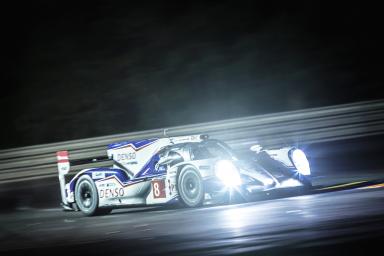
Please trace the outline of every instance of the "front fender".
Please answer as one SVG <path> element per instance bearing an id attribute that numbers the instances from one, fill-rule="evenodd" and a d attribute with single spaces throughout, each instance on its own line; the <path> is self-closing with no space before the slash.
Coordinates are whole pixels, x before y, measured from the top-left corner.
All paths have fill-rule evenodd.
<path id="1" fill-rule="evenodd" d="M 183 162 L 177 164 L 171 167 L 170 171 L 168 172 L 173 172 L 177 175 L 178 173 L 184 166 L 189 165 L 197 169 L 203 179 L 207 179 L 213 177 L 214 175 L 214 165 L 215 161 L 211 159 L 206 159 L 202 160 L 198 160 Z"/>

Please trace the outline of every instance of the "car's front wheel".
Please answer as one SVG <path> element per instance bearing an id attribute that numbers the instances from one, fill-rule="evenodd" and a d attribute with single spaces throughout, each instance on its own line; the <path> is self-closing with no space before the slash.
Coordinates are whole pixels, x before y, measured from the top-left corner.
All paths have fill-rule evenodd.
<path id="1" fill-rule="evenodd" d="M 82 175 L 79 179 L 76 184 L 75 191 L 75 197 L 76 203 L 79 209 L 87 216 L 91 216 L 103 214 L 107 214 L 111 212 L 111 208 L 98 208 L 98 194 L 96 186 L 93 180 L 87 175 Z"/>
<path id="2" fill-rule="evenodd" d="M 177 187 L 179 195 L 180 200 L 182 204 L 188 207 L 196 207 L 202 205 L 204 198 L 204 187 L 202 179 L 200 174 L 196 168 L 189 166 L 185 166 L 179 171 L 177 179 Z"/>

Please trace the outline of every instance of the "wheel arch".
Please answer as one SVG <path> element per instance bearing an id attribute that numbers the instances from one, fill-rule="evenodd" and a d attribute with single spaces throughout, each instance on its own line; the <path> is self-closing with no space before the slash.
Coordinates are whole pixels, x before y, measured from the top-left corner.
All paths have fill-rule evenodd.
<path id="1" fill-rule="evenodd" d="M 203 179 L 206 179 L 207 177 L 214 176 L 214 164 L 209 160 L 197 160 L 199 161 L 194 161 L 182 162 L 172 167 L 172 168 L 176 168 L 176 175 L 178 175 L 181 170 L 186 166 L 190 166 L 196 169 L 199 173 Z M 207 168 L 206 170 L 203 170 L 202 167 Z"/>
<path id="2" fill-rule="evenodd" d="M 69 188 L 71 192 L 75 192 L 76 183 L 78 182 L 79 178 L 85 175 L 87 175 L 95 182 L 102 179 L 106 178 L 110 176 L 116 176 L 121 182 L 125 182 L 129 180 L 129 178 L 127 174 L 123 170 L 114 168 L 88 168 L 90 169 L 85 169 L 76 174 L 71 180 L 69 184 Z M 101 174 L 103 175 L 98 175 Z"/>

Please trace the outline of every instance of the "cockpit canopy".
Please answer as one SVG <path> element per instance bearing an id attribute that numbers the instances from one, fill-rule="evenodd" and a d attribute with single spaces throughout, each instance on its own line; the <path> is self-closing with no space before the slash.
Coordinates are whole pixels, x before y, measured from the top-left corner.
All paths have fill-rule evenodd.
<path id="1" fill-rule="evenodd" d="M 215 158 L 232 160 L 236 158 L 231 148 L 222 142 L 217 140 L 206 140 L 201 142 L 195 143 L 187 143 L 170 146 L 163 149 L 159 154 L 160 159 L 159 162 L 160 165 L 165 164 L 169 164 L 173 165 L 183 161 L 201 160 Z"/>

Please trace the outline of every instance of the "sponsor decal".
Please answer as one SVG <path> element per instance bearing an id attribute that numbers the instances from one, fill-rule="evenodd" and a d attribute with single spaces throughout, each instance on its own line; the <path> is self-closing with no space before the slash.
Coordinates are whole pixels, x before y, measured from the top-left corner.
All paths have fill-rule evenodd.
<path id="1" fill-rule="evenodd" d="M 99 188 L 110 187 L 114 187 L 117 185 L 114 183 L 102 183 L 98 185 Z"/>
<path id="2" fill-rule="evenodd" d="M 165 184 L 164 180 L 153 180 L 152 182 L 152 186 L 153 196 L 155 199 L 158 198 L 165 198 L 166 196 L 165 188 Z"/>
<path id="3" fill-rule="evenodd" d="M 100 179 L 105 178 L 105 173 L 103 172 L 92 172 L 92 179 Z"/>
<path id="4" fill-rule="evenodd" d="M 173 192 L 175 192 L 175 186 L 173 183 L 172 185 L 170 179 L 168 179 L 168 185 L 169 191 L 169 195 L 172 195 Z"/>
<path id="5" fill-rule="evenodd" d="M 124 196 L 124 189 L 122 188 L 117 188 L 111 189 L 107 188 L 105 189 L 100 189 L 99 194 L 99 198 L 111 198 L 120 197 Z"/>
<path id="6" fill-rule="evenodd" d="M 127 161 L 136 159 L 136 152 L 132 152 L 130 153 L 120 153 L 116 154 L 116 156 L 115 160 L 118 161 Z"/>
<path id="7" fill-rule="evenodd" d="M 60 165 L 59 163 L 58 167 L 59 165 L 58 169 L 59 167 L 59 172 L 65 172 L 69 171 L 69 167 L 66 165 Z"/>

